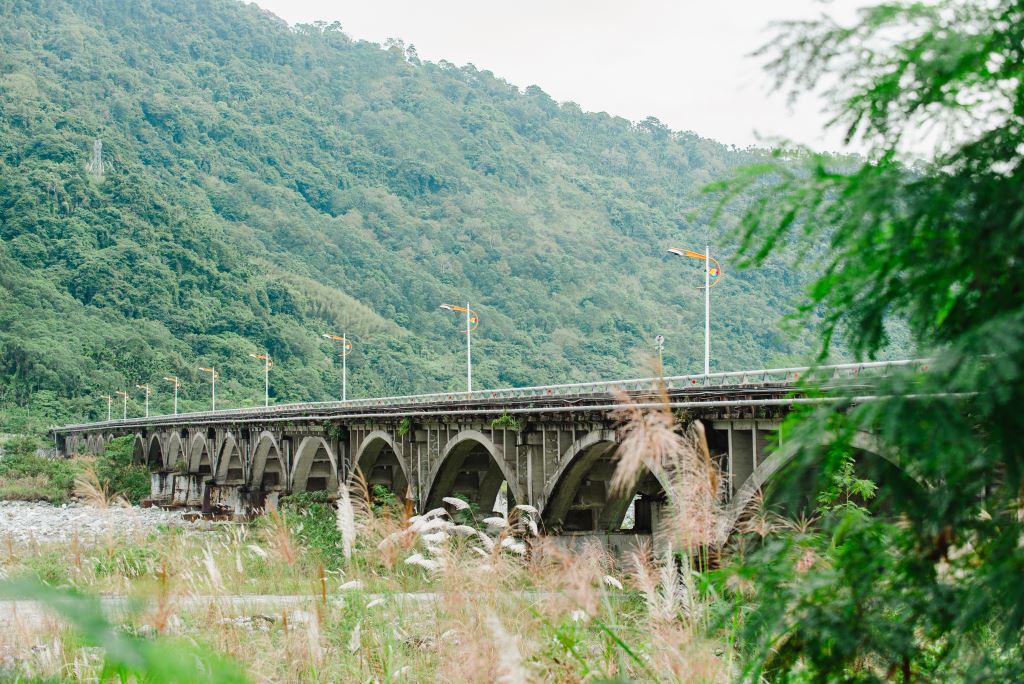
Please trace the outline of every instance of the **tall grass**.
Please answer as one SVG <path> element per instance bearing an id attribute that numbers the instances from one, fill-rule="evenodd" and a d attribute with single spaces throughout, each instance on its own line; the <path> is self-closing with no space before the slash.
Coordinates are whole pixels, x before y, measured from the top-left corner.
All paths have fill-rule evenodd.
<path id="1" fill-rule="evenodd" d="M 413 515 L 406 502 L 375 500 L 359 472 L 341 487 L 334 508 L 325 509 L 336 536 L 304 534 L 303 525 L 320 524 L 289 509 L 268 511 L 252 526 L 230 523 L 163 529 L 144 536 L 113 537 L 102 543 L 46 544 L 18 549 L 2 563 L 5 576 L 56 566 L 56 582 L 85 592 L 126 594 L 140 599 L 146 609 L 111 616 L 122 631 L 196 640 L 228 658 L 253 681 L 426 681 L 575 682 L 601 680 L 723 682 L 736 676 L 728 640 L 709 629 L 710 598 L 700 575 L 715 541 L 719 489 L 699 427 L 682 430 L 668 412 L 644 413 L 624 400 L 620 414 L 623 445 L 617 480 L 627 486 L 647 468 L 658 468 L 669 485 L 673 543 L 682 555 L 664 554 L 660 545 L 642 547 L 628 558 L 616 560 L 597 542 L 573 549 L 539 534 L 539 512 L 527 505 L 514 506 L 508 513 L 480 517 L 460 499 L 446 499 L 443 507 Z M 0 656 L 11 655 L 19 672 L 74 681 L 94 681 L 101 666 L 61 621 L 49 620 L 16 640 L 0 637 Z M 98 505 L 110 504 L 91 478 L 85 481 Z M 60 657 L 37 658 L 43 647 Z M 293 595 L 293 599 L 260 599 L 255 597 Z M 324 561 L 329 553 L 339 560 L 335 566 Z"/>

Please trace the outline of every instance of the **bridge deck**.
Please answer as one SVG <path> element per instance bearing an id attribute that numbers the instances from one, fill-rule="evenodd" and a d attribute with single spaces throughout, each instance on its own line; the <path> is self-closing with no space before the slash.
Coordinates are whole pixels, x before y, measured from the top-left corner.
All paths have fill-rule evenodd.
<path id="1" fill-rule="evenodd" d="M 607 410 L 614 407 L 616 394 L 625 393 L 636 399 L 658 402 L 667 398 L 674 405 L 731 405 L 785 403 L 800 393 L 802 382 L 811 377 L 820 382 L 833 382 L 849 387 L 862 373 L 883 374 L 896 367 L 924 364 L 920 361 L 903 360 L 807 367 L 796 367 L 655 378 L 644 378 L 515 388 L 491 389 L 468 392 L 454 392 L 323 402 L 306 402 L 163 415 L 68 425 L 53 428 L 51 433 L 65 435 L 104 429 L 132 428 L 142 426 L 266 422 L 344 418 L 353 419 L 389 416 L 484 414 L 505 411 L 512 413 L 535 412 L 574 412 L 584 410 Z"/>

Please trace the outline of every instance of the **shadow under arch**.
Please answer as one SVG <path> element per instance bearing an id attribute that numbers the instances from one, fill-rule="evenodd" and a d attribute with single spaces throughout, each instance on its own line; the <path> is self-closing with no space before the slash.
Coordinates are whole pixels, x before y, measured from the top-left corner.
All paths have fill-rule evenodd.
<path id="1" fill-rule="evenodd" d="M 228 433 L 224 439 L 216 463 L 216 470 L 215 479 L 219 483 L 241 484 L 245 482 L 244 462 L 241 450 L 233 434 Z"/>
<path id="2" fill-rule="evenodd" d="M 381 430 L 375 430 L 367 435 L 360 443 L 352 461 L 365 478 L 371 493 L 374 486 L 384 486 L 402 501 L 409 490 L 410 481 L 402 459 L 391 434 Z"/>
<path id="3" fill-rule="evenodd" d="M 165 458 L 164 451 L 160 442 L 158 433 L 150 436 L 147 447 L 146 464 L 151 472 L 163 469 Z"/>
<path id="4" fill-rule="evenodd" d="M 737 524 L 760 492 L 799 455 L 801 445 L 796 442 L 787 442 L 771 453 L 751 474 L 729 502 L 724 519 L 724 523 L 719 535 L 723 543 L 731 535 Z M 887 448 L 871 433 L 861 430 L 856 432 L 850 442 L 850 446 L 854 451 L 880 458 L 893 466 L 899 471 L 903 471 L 899 455 Z M 830 436 L 824 435 L 818 446 L 825 447 L 831 444 Z M 920 481 L 916 483 L 925 486 Z"/>
<path id="5" fill-rule="evenodd" d="M 132 458 L 133 463 L 144 464 L 148 464 L 148 446 L 142 434 L 136 433 L 134 436 Z"/>
<path id="6" fill-rule="evenodd" d="M 462 430 L 445 445 L 440 459 L 429 479 L 430 485 L 422 509 L 428 510 L 441 506 L 443 497 L 461 494 L 478 505 L 480 511 L 488 513 L 492 510 L 503 482 L 507 483 L 509 509 L 517 502 L 523 502 L 522 493 L 514 474 L 509 471 L 502 449 L 483 433 L 477 430 Z"/>
<path id="7" fill-rule="evenodd" d="M 310 435 L 303 438 L 295 454 L 295 458 L 290 477 L 290 491 L 294 492 L 311 491 L 335 491 L 338 486 L 338 472 L 336 456 L 327 441 L 322 437 Z"/>
<path id="8" fill-rule="evenodd" d="M 613 492 L 610 485 L 617 463 L 618 438 L 614 430 L 594 430 L 577 440 L 566 449 L 561 458 L 561 463 L 551 479 L 546 492 L 541 516 L 545 529 L 552 531 L 614 531 L 620 529 L 630 505 L 635 503 L 633 531 L 651 533 L 654 522 L 652 518 L 652 505 L 663 503 L 668 497 L 667 477 L 660 467 L 645 459 L 642 472 L 631 489 L 621 492 Z"/>
<path id="9" fill-rule="evenodd" d="M 259 490 L 263 488 L 284 488 L 287 483 L 287 468 L 282 457 L 280 447 L 274 435 L 268 431 L 262 431 L 258 437 L 249 474 L 250 489 Z"/>

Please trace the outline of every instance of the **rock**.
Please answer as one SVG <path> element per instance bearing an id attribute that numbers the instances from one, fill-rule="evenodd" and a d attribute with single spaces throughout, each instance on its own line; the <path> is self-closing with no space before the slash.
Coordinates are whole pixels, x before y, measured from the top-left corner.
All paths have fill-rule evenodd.
<path id="1" fill-rule="evenodd" d="M 13 544 L 66 542 L 77 536 L 80 541 L 85 542 L 132 534 L 146 533 L 161 526 L 192 525 L 183 520 L 180 512 L 156 508 L 116 507 L 101 508 L 76 502 L 57 506 L 40 502 L 0 501 L 0 539 L 10 539 Z"/>

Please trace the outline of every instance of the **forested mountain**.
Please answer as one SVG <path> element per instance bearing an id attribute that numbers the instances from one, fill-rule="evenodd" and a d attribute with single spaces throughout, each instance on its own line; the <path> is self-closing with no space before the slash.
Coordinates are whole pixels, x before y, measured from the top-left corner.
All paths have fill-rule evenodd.
<path id="1" fill-rule="evenodd" d="M 207 406 L 209 385 L 197 366 L 217 366 L 222 407 L 262 402 L 262 366 L 248 354 L 270 350 L 272 401 L 327 399 L 339 394 L 338 352 L 319 333 L 347 331 L 357 344 L 349 362 L 352 397 L 464 388 L 464 351 L 458 318 L 437 308 L 442 301 L 471 302 L 482 318 L 475 344 L 475 382 L 481 387 L 571 381 L 650 373 L 639 352 L 650 352 L 654 335 L 665 334 L 668 372 L 699 372 L 703 350 L 703 306 L 700 264 L 666 257 L 666 246 L 702 248 L 711 200 L 700 188 L 754 157 L 690 133 L 672 132 L 652 118 L 639 124 L 555 102 L 535 85 L 523 90 L 471 65 L 420 62 L 413 47 L 353 41 L 336 25 L 290 26 L 267 12 L 232 0 L 0 0 L 0 402 L 60 419 L 106 415 L 103 394 L 149 382 L 154 387 L 154 411 L 168 411 L 171 386 L 161 376 L 181 376 L 183 408 Z M 740 272 L 727 262 L 730 249 L 721 227 L 714 227 L 715 251 L 726 255 L 727 276 L 714 292 L 714 369 L 725 370 L 806 359 L 812 342 L 780 333 L 780 323 L 806 276 L 786 263 Z M 142 392 L 133 389 L 132 414 L 140 411 Z M 93 163 L 96 140 L 102 141 L 102 163 Z"/>

